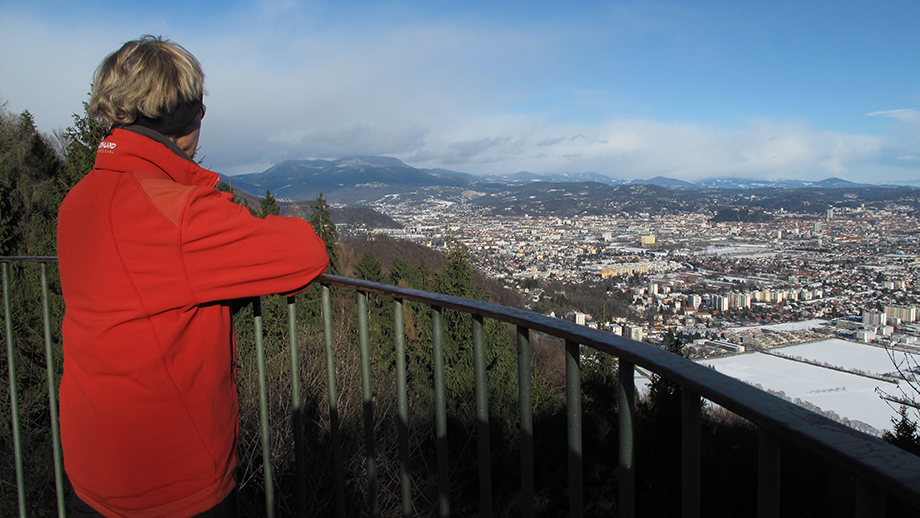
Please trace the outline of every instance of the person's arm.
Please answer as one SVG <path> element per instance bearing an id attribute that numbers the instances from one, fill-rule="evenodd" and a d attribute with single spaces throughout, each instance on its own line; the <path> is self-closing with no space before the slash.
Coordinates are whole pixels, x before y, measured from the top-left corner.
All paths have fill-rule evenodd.
<path id="1" fill-rule="evenodd" d="M 317 276 L 325 271 L 328 261 L 325 245 L 307 222 L 298 218 L 271 216 L 261 219 L 252 216 L 247 209 L 231 202 L 228 196 L 212 189 L 198 188 L 189 197 L 182 219 L 181 238 L 183 265 L 193 292 L 200 303 L 279 293 L 293 293 L 302 289 Z"/>

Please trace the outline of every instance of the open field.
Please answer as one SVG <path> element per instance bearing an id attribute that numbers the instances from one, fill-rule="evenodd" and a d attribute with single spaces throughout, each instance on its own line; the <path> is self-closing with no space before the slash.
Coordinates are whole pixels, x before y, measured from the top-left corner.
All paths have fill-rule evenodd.
<path id="1" fill-rule="evenodd" d="M 892 429 L 891 418 L 897 415 L 897 408 L 881 399 L 876 389 L 880 389 L 892 395 L 900 395 L 899 386 L 859 375 L 801 362 L 760 353 L 749 353 L 714 359 L 708 359 L 700 363 L 713 367 L 720 372 L 751 384 L 760 384 L 764 389 L 783 393 L 792 400 L 799 399 L 848 419 L 863 422 L 880 431 Z M 892 373 L 895 369 L 888 351 L 881 347 L 835 339 L 775 349 L 777 353 L 848 369 L 857 369 L 875 374 Z M 904 353 L 894 353 L 896 359 L 904 359 Z M 908 389 L 906 383 L 902 381 L 900 387 Z"/>

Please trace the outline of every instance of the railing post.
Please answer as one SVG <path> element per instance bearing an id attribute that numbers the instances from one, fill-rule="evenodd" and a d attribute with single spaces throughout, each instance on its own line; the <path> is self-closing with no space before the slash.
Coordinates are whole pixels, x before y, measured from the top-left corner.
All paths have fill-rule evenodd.
<path id="1" fill-rule="evenodd" d="M 410 464 L 407 378 L 405 329 L 404 308 L 403 299 L 393 298 L 394 333 L 396 354 L 396 363 L 398 419 L 398 428 L 400 459 L 400 485 L 401 489 L 402 517 L 409 518 L 412 514 L 411 477 Z"/>
<path id="2" fill-rule="evenodd" d="M 261 301 L 261 297 L 256 297 L 253 302 L 254 325 L 259 381 L 260 415 L 263 457 L 263 470 L 266 495 L 266 514 L 267 518 L 273 518 L 275 514 L 273 480 L 270 443 L 270 431 L 267 389 L 267 377 L 263 338 L 263 327 Z"/>
<path id="3" fill-rule="evenodd" d="M 378 482 L 377 474 L 374 422 L 373 396 L 370 363 L 370 354 L 367 315 L 367 292 L 358 291 L 358 322 L 360 359 L 362 378 L 362 388 L 366 457 L 368 481 L 368 503 L 370 516 L 377 518 L 380 514 Z"/>
<path id="4" fill-rule="evenodd" d="M 47 263 L 42 262 L 41 267 L 41 284 L 46 363 L 51 429 L 51 434 L 58 513 L 59 518 L 64 518 L 66 508 L 64 499 L 63 466 L 61 453 L 60 432 L 58 418 L 57 395 L 54 371 L 54 361 L 52 349 L 52 341 L 49 293 L 47 273 Z"/>
<path id="5" fill-rule="evenodd" d="M 781 449 L 780 438 L 775 434 L 761 427 L 758 430 L 758 518 L 779 518 L 780 514 Z"/>
<path id="6" fill-rule="evenodd" d="M 533 447 L 532 395 L 531 350 L 529 335 L 529 328 L 522 326 L 517 326 L 518 348 L 518 369 L 520 416 L 520 436 L 522 491 L 522 515 L 526 518 L 532 518 L 535 514 L 534 501 L 535 491 Z"/>
<path id="7" fill-rule="evenodd" d="M 297 500 L 298 504 L 297 515 L 305 518 L 307 509 L 305 461 L 303 438 L 303 422 L 300 383 L 299 350 L 296 320 L 296 298 L 292 296 L 287 298 L 288 304 L 288 323 L 291 371 L 292 411 L 292 430 L 294 438 L 295 456 L 295 471 L 297 490 Z"/>
<path id="8" fill-rule="evenodd" d="M 490 518 L 492 514 L 492 499 L 488 401 L 488 382 L 487 375 L 483 317 L 479 315 L 473 315 L 474 376 L 475 380 L 476 408 L 478 451 L 480 483 L 480 516 L 484 518 Z"/>
<path id="9" fill-rule="evenodd" d="M 860 477 L 856 480 L 855 518 L 881 518 L 885 516 L 886 512 L 886 494 L 877 487 Z"/>
<path id="10" fill-rule="evenodd" d="M 335 480 L 337 517 L 345 518 L 344 475 L 338 409 L 338 401 L 335 368 L 334 341 L 333 333 L 331 299 L 329 286 L 323 285 L 321 294 L 325 342 L 328 402 L 330 418 L 330 430 L 332 441 L 333 468 Z"/>
<path id="11" fill-rule="evenodd" d="M 580 344 L 566 340 L 565 344 L 566 372 L 566 390 L 568 434 L 569 505 L 569 516 L 573 518 L 581 518 L 584 512 L 583 481 L 583 456 L 580 354 Z"/>
<path id="12" fill-rule="evenodd" d="M 448 517 L 450 513 L 449 498 L 449 474 L 447 440 L 447 424 L 445 374 L 443 332 L 443 308 L 436 306 L 431 306 L 432 348 L 433 374 L 434 379 L 437 455 L 438 467 L 439 509 L 439 517 L 444 518 Z"/>
<path id="13" fill-rule="evenodd" d="M 7 338 L 7 348 L 10 397 L 15 469 L 16 474 L 20 517 L 25 518 L 27 514 L 26 510 L 25 489 L 21 444 L 16 371 L 15 353 L 12 329 L 12 314 L 10 294 L 9 263 L 5 262 L 2 265 L 2 275 L 4 306 L 5 323 Z"/>
<path id="14" fill-rule="evenodd" d="M 619 453 L 618 477 L 619 481 L 619 495 L 618 516 L 622 518 L 635 518 L 635 481 L 634 448 L 635 397 L 634 374 L 634 364 L 630 362 L 620 358 L 618 372 Z"/>
<path id="15" fill-rule="evenodd" d="M 701 441 L 701 399 L 699 395 L 692 392 L 686 388 L 681 388 L 681 405 L 682 442 L 681 446 L 682 456 L 681 468 L 682 474 L 682 518 L 696 518 L 700 517 L 701 485 L 700 477 Z"/>

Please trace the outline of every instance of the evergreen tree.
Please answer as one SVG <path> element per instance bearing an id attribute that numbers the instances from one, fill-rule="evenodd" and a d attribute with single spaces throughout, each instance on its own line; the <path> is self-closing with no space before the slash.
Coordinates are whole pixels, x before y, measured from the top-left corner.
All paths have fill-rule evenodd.
<path id="1" fill-rule="evenodd" d="M 901 405 L 899 409 L 899 417 L 891 419 L 894 426 L 893 432 L 887 430 L 883 435 L 883 439 L 887 442 L 916 455 L 920 456 L 920 429 L 917 422 L 911 419 L 906 405 Z"/>
<path id="2" fill-rule="evenodd" d="M 362 257 L 354 269 L 354 277 L 374 282 L 384 282 L 384 276 L 381 264 L 370 251 L 364 253 Z"/>
<path id="3" fill-rule="evenodd" d="M 238 195 L 232 187 L 231 185 L 225 182 L 221 181 L 215 187 L 216 190 L 229 193 L 233 195 L 233 202 L 246 208 L 254 216 L 259 217 L 258 213 L 252 205 L 244 198 Z"/>
<path id="4" fill-rule="evenodd" d="M 103 140 L 108 130 L 105 123 L 84 113 L 84 115 L 72 114 L 74 124 L 58 135 L 65 159 L 65 166 L 58 178 L 59 192 L 63 193 L 60 200 L 56 200 L 58 204 L 62 201 L 64 195 L 93 168 L 99 143 Z M 88 106 L 84 101 L 84 112 Z"/>
<path id="5" fill-rule="evenodd" d="M 339 236 L 335 224 L 332 220 L 329 206 L 321 193 L 313 205 L 313 211 L 311 217 L 310 222 L 318 236 L 322 239 L 325 244 L 330 261 L 327 269 L 327 273 L 335 275 L 340 274 L 340 267 L 336 244 Z"/>
<path id="6" fill-rule="evenodd" d="M 63 197 L 62 189 L 56 181 L 65 167 L 48 138 L 37 131 L 30 113 L 26 111 L 17 117 L 6 113 L 2 114 L 0 133 L 0 255 L 54 255 L 56 247 L 55 240 L 55 229 L 58 203 Z"/>
<path id="7" fill-rule="evenodd" d="M 431 284 L 430 280 L 432 275 L 428 265 L 424 258 L 420 258 L 419 263 L 414 269 L 410 270 L 407 280 L 413 288 L 421 290 L 429 290 Z"/>
<path id="8" fill-rule="evenodd" d="M 390 372 L 395 364 L 395 351 L 393 339 L 393 333 L 392 298 L 372 293 L 367 293 L 367 322 L 373 365 L 378 372 L 377 379 L 380 372 Z M 385 282 L 386 277 L 383 272 L 381 264 L 372 253 L 368 251 L 362 257 L 354 269 L 354 277 L 361 279 L 381 283 Z"/>
<path id="9" fill-rule="evenodd" d="M 269 190 L 266 190 L 266 196 L 260 199 L 261 207 L 258 217 L 263 218 L 263 219 L 269 215 L 280 215 L 280 207 L 275 198 L 271 194 Z"/>
<path id="10" fill-rule="evenodd" d="M 390 284 L 399 285 L 401 281 L 405 281 L 406 287 L 411 287 L 411 283 L 409 282 L 410 272 L 411 268 L 407 259 L 403 257 L 396 257 L 390 267 L 389 276 L 389 280 Z"/>

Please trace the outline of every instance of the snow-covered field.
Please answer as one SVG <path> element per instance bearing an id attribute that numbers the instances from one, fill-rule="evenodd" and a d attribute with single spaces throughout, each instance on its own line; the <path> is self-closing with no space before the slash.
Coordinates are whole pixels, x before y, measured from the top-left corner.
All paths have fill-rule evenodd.
<path id="1" fill-rule="evenodd" d="M 826 412 L 833 411 L 841 417 L 865 423 L 880 431 L 893 429 L 891 418 L 897 415 L 897 410 L 879 397 L 877 387 L 890 395 L 900 395 L 898 385 L 833 369 L 760 353 L 750 353 L 715 359 L 702 360 L 701 364 L 713 367 L 720 372 L 751 384 L 759 384 L 765 389 L 783 393 L 791 400 L 800 399 L 816 406 Z M 779 348 L 773 351 L 779 354 L 797 357 L 834 366 L 880 374 L 895 372 L 888 350 L 880 347 L 836 339 Z M 905 353 L 896 353 L 896 358 L 903 359 Z M 908 388 L 902 380 L 901 385 Z"/>
<path id="2" fill-rule="evenodd" d="M 827 325 L 829 321 L 822 319 L 815 319 L 813 320 L 766 325 L 756 326 L 749 326 L 730 328 L 728 331 L 736 332 L 757 329 L 776 331 L 789 331 L 811 329 Z"/>
<path id="3" fill-rule="evenodd" d="M 796 356 L 849 369 L 856 369 L 873 373 L 882 374 L 887 373 L 894 374 L 896 370 L 892 361 L 904 362 L 906 353 L 898 351 L 892 351 L 876 346 L 836 339 L 829 340 L 775 349 L 774 352 L 787 356 Z"/>

